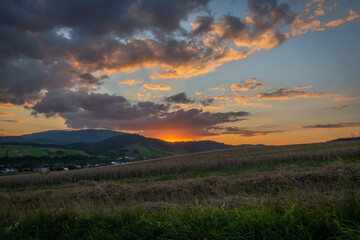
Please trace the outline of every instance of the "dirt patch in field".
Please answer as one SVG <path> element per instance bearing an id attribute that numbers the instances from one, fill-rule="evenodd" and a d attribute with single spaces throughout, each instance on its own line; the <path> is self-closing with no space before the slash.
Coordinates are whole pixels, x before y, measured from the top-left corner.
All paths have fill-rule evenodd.
<path id="1" fill-rule="evenodd" d="M 13 151 L 17 156 L 22 157 L 23 157 L 23 154 L 20 153 L 18 149 L 13 149 Z"/>

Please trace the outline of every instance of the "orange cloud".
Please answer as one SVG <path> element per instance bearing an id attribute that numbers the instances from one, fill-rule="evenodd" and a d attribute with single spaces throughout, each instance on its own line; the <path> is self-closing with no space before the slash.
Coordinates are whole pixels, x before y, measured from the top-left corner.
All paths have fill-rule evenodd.
<path id="1" fill-rule="evenodd" d="M 295 90 L 300 90 L 304 89 L 313 88 L 313 86 L 299 86 L 291 88 Z"/>
<path id="2" fill-rule="evenodd" d="M 323 31 L 327 29 L 332 27 L 336 27 L 360 17 L 356 12 L 351 9 L 349 11 L 349 16 L 344 18 L 341 18 L 327 22 L 316 20 L 309 21 L 301 18 L 300 14 L 297 15 L 295 20 L 290 28 L 290 32 L 286 33 L 287 38 L 291 38 L 300 35 L 308 33 L 308 32 Z"/>
<path id="3" fill-rule="evenodd" d="M 143 86 L 143 87 L 148 89 L 151 90 L 167 91 L 170 91 L 171 89 L 171 87 L 170 86 L 162 85 L 161 84 L 157 85 L 145 83 Z"/>
<path id="4" fill-rule="evenodd" d="M 116 83 L 119 85 L 124 85 L 131 86 L 136 85 L 141 83 L 143 82 L 138 80 L 132 79 L 128 79 L 130 80 L 126 80 L 121 82 Z"/>
<path id="5" fill-rule="evenodd" d="M 199 75 L 208 73 L 214 71 L 218 67 L 227 62 L 238 60 L 248 57 L 248 52 L 241 50 L 237 50 L 232 48 L 224 47 L 219 47 L 211 50 L 214 51 L 213 55 L 206 56 L 193 59 L 181 65 L 175 66 L 164 64 L 165 63 L 160 64 L 160 71 L 154 75 L 150 76 L 151 79 L 178 78 L 187 78 Z M 199 54 L 198 52 L 193 54 Z"/>
<path id="6" fill-rule="evenodd" d="M 202 92 L 195 92 L 196 95 L 202 95 Z"/>
<path id="7" fill-rule="evenodd" d="M 267 105 L 262 102 L 254 101 L 252 100 L 254 99 L 243 97 L 238 97 L 234 98 L 234 101 L 238 103 L 239 104 L 246 106 L 251 106 L 266 107 L 270 107 L 270 105 Z"/>
<path id="8" fill-rule="evenodd" d="M 217 95 L 219 96 L 214 96 L 214 99 L 217 100 L 222 103 L 223 102 L 232 102 L 233 99 L 230 97 L 223 95 Z"/>
<path id="9" fill-rule="evenodd" d="M 333 101 L 347 101 L 357 99 L 357 97 L 352 96 L 340 95 L 338 96 L 333 98 Z"/>
<path id="10" fill-rule="evenodd" d="M 11 116 L 15 114 L 4 112 L 0 112 L 0 116 Z"/>
<path id="11" fill-rule="evenodd" d="M 146 101 L 150 99 L 151 98 L 151 94 L 149 93 L 144 94 L 140 93 L 137 93 L 137 96 L 138 100 Z"/>
<path id="12" fill-rule="evenodd" d="M 263 81 L 258 80 L 254 77 L 252 77 L 252 78 L 244 80 L 241 84 L 232 84 L 231 87 L 231 91 L 247 91 L 252 90 L 263 89 L 265 84 Z"/>
<path id="13" fill-rule="evenodd" d="M 19 107 L 10 103 L 0 103 L 0 108 L 17 108 Z"/>

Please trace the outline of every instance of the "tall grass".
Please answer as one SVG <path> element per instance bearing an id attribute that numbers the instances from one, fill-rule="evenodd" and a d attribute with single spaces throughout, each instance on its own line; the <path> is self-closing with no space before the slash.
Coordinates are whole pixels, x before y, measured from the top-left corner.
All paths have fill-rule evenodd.
<path id="1" fill-rule="evenodd" d="M 196 154 L 174 157 L 163 158 L 156 160 L 145 161 L 118 166 L 112 166 L 97 168 L 77 170 L 66 172 L 53 172 L 48 175 L 31 175 L 3 177 L 0 178 L 0 187 L 15 187 L 32 185 L 53 184 L 60 184 L 66 182 L 77 182 L 81 180 L 93 180 L 135 178 L 149 176 L 159 176 L 169 174 L 183 173 L 192 170 L 210 170 L 210 171 L 234 167 L 241 168 L 249 166 L 307 161 L 323 162 L 339 158 L 351 157 L 359 155 L 359 151 L 358 147 L 351 145 L 337 144 L 331 143 L 331 145 L 325 145 L 326 149 L 308 151 L 310 150 L 296 146 L 291 148 L 277 147 L 243 150 L 238 149 Z"/>
<path id="2" fill-rule="evenodd" d="M 296 202 L 286 205 L 275 203 L 269 206 L 260 206 L 250 209 L 239 207 L 233 209 L 206 207 L 201 207 L 185 210 L 155 211 L 148 213 L 134 209 L 117 212 L 87 216 L 68 210 L 52 210 L 36 212 L 14 222 L 0 223 L 0 239 L 7 239 L 210 239 L 318 239 L 360 239 L 359 222 L 360 205 L 357 197 L 349 195 L 336 205 L 326 202 L 319 202 L 315 204 Z"/>

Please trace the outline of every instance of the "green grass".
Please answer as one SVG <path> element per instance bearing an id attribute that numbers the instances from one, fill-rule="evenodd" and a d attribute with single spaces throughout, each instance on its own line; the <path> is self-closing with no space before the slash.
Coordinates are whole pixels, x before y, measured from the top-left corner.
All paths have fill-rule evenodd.
<path id="1" fill-rule="evenodd" d="M 12 158 L 13 157 L 20 157 L 13 151 L 15 150 L 9 149 L 8 152 L 8 157 Z"/>
<path id="2" fill-rule="evenodd" d="M 119 212 L 111 211 L 106 214 L 95 214 L 88 216 L 68 210 L 52 210 L 36 212 L 14 222 L 3 221 L 0 225 L 0 239 L 7 239 L 210 239 L 349 239 L 360 239 L 360 215 L 360 204 L 356 196 L 350 195 L 340 203 L 336 205 L 330 202 L 322 202 L 314 204 L 295 202 L 285 205 L 276 202 L 269 206 L 260 206 L 249 209 L 238 207 L 231 209 L 198 206 L 194 209 L 144 212 L 138 209 L 123 210 Z"/>
<path id="3" fill-rule="evenodd" d="M 137 146 L 136 149 L 141 155 L 149 157 L 162 157 L 166 156 L 166 154 L 153 150 L 140 146 Z"/>
<path id="4" fill-rule="evenodd" d="M 4 146 L 0 146 L 0 157 L 5 157 L 6 155 L 6 151 L 8 151 L 8 155 L 10 158 L 15 157 L 20 157 L 13 151 L 17 150 L 16 151 L 24 156 L 42 157 L 44 156 L 55 157 L 59 157 L 69 155 L 87 155 L 84 151 L 78 150 L 67 149 L 53 148 L 51 150 L 44 148 L 38 147 L 15 145 L 17 146 L 5 145 Z"/>
<path id="5" fill-rule="evenodd" d="M 6 155 L 6 150 L 4 149 L 0 149 L 0 157 L 5 157 Z"/>
<path id="6" fill-rule="evenodd" d="M 83 151 L 79 150 L 63 149 L 62 149 L 65 154 L 68 155 L 88 155 Z"/>
<path id="7" fill-rule="evenodd" d="M 47 153 L 41 148 L 29 148 L 25 149 L 33 156 L 36 157 L 47 156 Z"/>

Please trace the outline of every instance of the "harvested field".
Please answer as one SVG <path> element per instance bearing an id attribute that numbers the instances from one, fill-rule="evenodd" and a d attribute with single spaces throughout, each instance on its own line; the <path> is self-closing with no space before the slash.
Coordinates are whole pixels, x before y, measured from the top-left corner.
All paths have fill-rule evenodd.
<path id="1" fill-rule="evenodd" d="M 325 224 L 322 229 L 328 229 L 329 236 L 350 237 L 359 236 L 355 226 L 360 222 L 359 213 L 356 209 L 360 209 L 359 199 L 360 187 L 360 153 L 356 143 L 330 143 L 314 145 L 303 145 L 226 150 L 157 159 L 116 166 L 61 172 L 53 172 L 48 175 L 19 175 L 0 178 L 0 223 L 10 226 L 20 220 L 21 231 L 30 231 L 27 226 L 39 224 L 45 219 L 62 222 L 68 227 L 59 231 L 59 236 L 76 226 L 87 236 L 95 234 L 77 225 L 77 221 L 86 221 L 97 218 L 92 227 L 102 229 L 96 222 L 108 221 L 110 229 L 116 232 L 116 221 L 124 221 L 133 224 L 121 223 L 122 227 L 127 226 L 131 227 L 143 221 L 152 221 L 155 217 L 160 224 L 172 223 L 174 228 L 179 221 L 190 229 L 194 228 L 181 219 L 191 219 L 190 215 L 197 216 L 193 224 L 197 221 L 203 221 L 215 224 L 212 216 L 218 216 L 224 222 L 231 221 L 229 217 L 238 212 L 250 219 L 255 212 L 262 213 L 254 218 L 267 224 L 257 228 L 260 235 L 272 223 L 285 221 L 293 231 L 300 231 L 299 224 L 292 226 L 287 214 L 291 213 L 295 221 L 303 221 L 306 236 L 316 236 L 318 224 Z M 198 233 L 189 239 L 196 239 L 200 236 L 204 236 L 221 225 L 209 225 L 203 234 Z M 155 236 L 167 236 L 168 232 L 159 227 Z M 48 230 L 38 229 L 31 235 L 40 237 Z M 229 230 L 218 228 L 223 237 L 229 234 Z M 283 229 L 276 233 L 283 237 L 290 233 Z M 137 234 L 137 230 L 133 229 L 130 236 L 123 238 L 128 239 Z M 175 231 L 171 238 L 179 239 L 181 234 L 177 237 Z M 245 235 L 249 228 L 241 228 Z M 207 216 L 207 220 L 199 220 L 202 216 Z M 138 229 L 149 225 L 142 223 Z M 334 225 L 335 218 L 340 224 Z M 16 234 L 13 230 L 7 234 Z M 235 231 L 232 236 L 237 239 Z M 222 236 L 213 239 L 224 239 Z M 353 221 L 349 226 L 347 221 Z"/>

